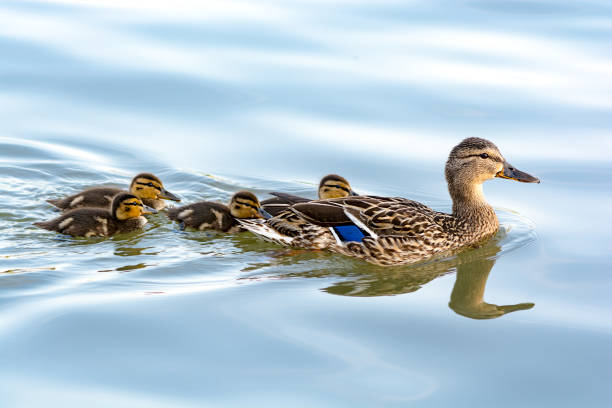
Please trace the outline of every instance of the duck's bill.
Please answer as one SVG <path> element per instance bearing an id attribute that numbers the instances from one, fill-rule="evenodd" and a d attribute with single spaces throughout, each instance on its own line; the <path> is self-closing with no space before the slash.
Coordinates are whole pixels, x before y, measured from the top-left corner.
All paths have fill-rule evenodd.
<path id="1" fill-rule="evenodd" d="M 496 177 L 515 180 L 520 182 L 531 183 L 540 183 L 539 179 L 527 173 L 521 171 L 517 169 L 508 163 L 504 161 L 504 167 L 501 171 L 496 174 Z"/>
<path id="2" fill-rule="evenodd" d="M 155 209 L 149 206 L 145 205 L 143 205 L 143 209 L 142 214 L 155 214 L 159 212 Z"/>
<path id="3" fill-rule="evenodd" d="M 535 304 L 533 303 L 523 303 L 519 304 L 511 305 L 506 305 L 498 306 L 498 309 L 504 312 L 504 314 L 522 310 L 527 310 L 533 308 Z"/>
<path id="4" fill-rule="evenodd" d="M 182 200 L 179 197 L 174 194 L 170 192 L 165 189 L 162 189 L 161 193 L 159 196 L 159 198 L 164 199 L 171 200 L 179 202 Z"/>
<path id="5" fill-rule="evenodd" d="M 272 215 L 270 214 L 262 208 L 258 208 L 260 209 L 258 211 L 262 218 L 267 219 L 273 218 L 272 217 Z"/>
<path id="6" fill-rule="evenodd" d="M 355 191 L 351 189 L 349 192 L 349 196 L 359 196 L 359 194 L 355 192 Z"/>

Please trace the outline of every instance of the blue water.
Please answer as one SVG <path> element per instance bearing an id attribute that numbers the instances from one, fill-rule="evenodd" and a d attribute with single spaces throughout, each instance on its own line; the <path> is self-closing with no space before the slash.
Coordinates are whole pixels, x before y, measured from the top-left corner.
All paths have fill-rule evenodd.
<path id="1" fill-rule="evenodd" d="M 365 407 L 382 406 L 607 407 L 611 405 L 612 352 L 612 240 L 609 230 L 612 220 L 612 4 L 605 1 L 287 1 L 125 2 L 68 0 L 52 2 L 0 0 L 0 406 L 225 407 Z M 72 239 L 37 229 L 31 223 L 57 215 L 45 201 L 97 184 L 126 186 L 136 172 L 153 172 L 186 203 L 204 199 L 227 201 L 236 190 L 249 189 L 263 199 L 270 190 L 314 197 L 319 178 L 328 173 L 342 174 L 359 193 L 409 197 L 446 212 L 451 208 L 442 171 L 449 149 L 469 135 L 491 139 L 512 165 L 541 179 L 539 186 L 497 179 L 485 183 L 484 192 L 500 218 L 501 231 L 485 245 L 450 258 L 413 266 L 382 268 L 336 254 L 283 249 L 248 234 L 231 235 L 181 231 L 161 214 L 152 216 L 144 231 L 105 239 Z"/>

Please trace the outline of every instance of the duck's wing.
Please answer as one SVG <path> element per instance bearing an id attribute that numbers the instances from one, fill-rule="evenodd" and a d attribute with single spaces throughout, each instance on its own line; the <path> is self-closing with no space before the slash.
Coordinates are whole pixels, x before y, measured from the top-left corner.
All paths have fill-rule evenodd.
<path id="1" fill-rule="evenodd" d="M 274 196 L 274 198 L 269 199 L 262 201 L 262 204 L 269 201 L 274 200 L 278 202 L 283 202 L 289 204 L 293 204 L 301 202 L 305 202 L 312 201 L 311 199 L 298 196 L 290 194 L 279 192 L 271 192 L 270 195 Z"/>
<path id="2" fill-rule="evenodd" d="M 302 248 L 306 248 L 321 249 L 329 247 L 335 241 L 329 229 L 309 222 L 295 212 L 287 210 L 269 219 L 237 219 L 237 221 L 246 229 L 268 240 L 284 246 L 290 246 Z"/>
<path id="3" fill-rule="evenodd" d="M 402 198 L 361 196 L 298 204 L 290 208 L 296 215 L 314 224 L 328 226 L 335 239 L 335 245 L 330 247 L 333 251 L 367 260 L 369 262 L 381 265 L 396 265 L 415 262 L 446 251 L 452 247 L 457 235 L 448 230 L 450 215 L 439 213 L 420 203 Z"/>
<path id="4" fill-rule="evenodd" d="M 307 198 L 279 192 L 272 192 L 268 194 L 275 196 L 274 197 L 261 201 L 261 205 L 264 210 L 274 217 L 275 216 L 288 209 L 292 205 L 299 203 L 307 202 L 312 200 Z"/>
<path id="5" fill-rule="evenodd" d="M 445 216 L 418 202 L 397 197 L 357 196 L 337 199 L 312 201 L 307 203 L 300 203 L 292 206 L 291 210 L 307 221 L 320 226 L 331 227 L 353 224 L 366 231 L 372 236 L 389 235 L 418 236 L 431 230 L 431 234 L 441 230 L 440 218 Z"/>

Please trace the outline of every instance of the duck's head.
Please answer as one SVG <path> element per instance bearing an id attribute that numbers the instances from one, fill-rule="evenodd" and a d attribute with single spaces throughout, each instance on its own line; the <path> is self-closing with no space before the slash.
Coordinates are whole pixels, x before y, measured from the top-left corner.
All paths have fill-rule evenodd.
<path id="1" fill-rule="evenodd" d="M 156 200 L 160 199 L 164 199 L 176 201 L 180 201 L 180 198 L 165 189 L 160 179 L 151 173 L 140 173 L 133 178 L 130 187 L 130 193 L 142 199 Z"/>
<path id="2" fill-rule="evenodd" d="M 344 178 L 339 175 L 331 174 L 326 176 L 321 179 L 319 187 L 318 192 L 319 199 L 323 199 L 340 198 L 346 197 L 352 195 L 358 195 L 352 190 L 348 181 Z"/>
<path id="3" fill-rule="evenodd" d="M 539 179 L 517 169 L 508 163 L 500 152 L 496 145 L 486 139 L 478 138 L 466 138 L 452 149 L 446 164 L 445 173 L 449 188 L 464 186 L 464 187 L 481 185 L 484 181 L 496 177 L 510 179 L 522 182 L 533 183 L 540 183 Z"/>
<path id="4" fill-rule="evenodd" d="M 239 191 L 232 196 L 229 206 L 231 215 L 236 218 L 240 218 L 244 219 L 249 218 L 269 218 L 270 216 L 262 209 L 258 199 L 255 195 L 248 191 Z"/>
<path id="5" fill-rule="evenodd" d="M 120 220 L 126 220 L 132 218 L 138 217 L 144 214 L 154 213 L 158 211 L 151 208 L 144 206 L 141 200 L 135 195 L 128 193 L 120 193 L 113 198 L 111 212 L 114 217 Z"/>

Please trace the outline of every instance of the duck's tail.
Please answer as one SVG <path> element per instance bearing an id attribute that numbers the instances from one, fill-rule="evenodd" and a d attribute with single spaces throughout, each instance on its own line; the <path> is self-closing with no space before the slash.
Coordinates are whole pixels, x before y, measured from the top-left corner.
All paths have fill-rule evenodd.
<path id="1" fill-rule="evenodd" d="M 292 246 L 294 238 L 289 236 L 283 235 L 269 226 L 264 219 L 237 219 L 241 226 L 247 230 L 261 237 L 266 240 L 285 246 Z"/>
<path id="2" fill-rule="evenodd" d="M 39 228 L 50 230 L 50 226 L 49 222 L 44 222 L 44 221 L 42 222 L 37 222 L 33 223 L 33 225 Z"/>
<path id="3" fill-rule="evenodd" d="M 63 207 L 61 205 L 62 199 L 50 199 L 46 200 L 46 202 L 59 209 L 63 209 Z"/>
<path id="4" fill-rule="evenodd" d="M 181 211 L 180 207 L 176 207 L 172 208 L 169 208 L 167 212 L 166 211 L 166 215 L 170 220 L 175 221 L 182 221 L 179 219 L 179 215 Z"/>

